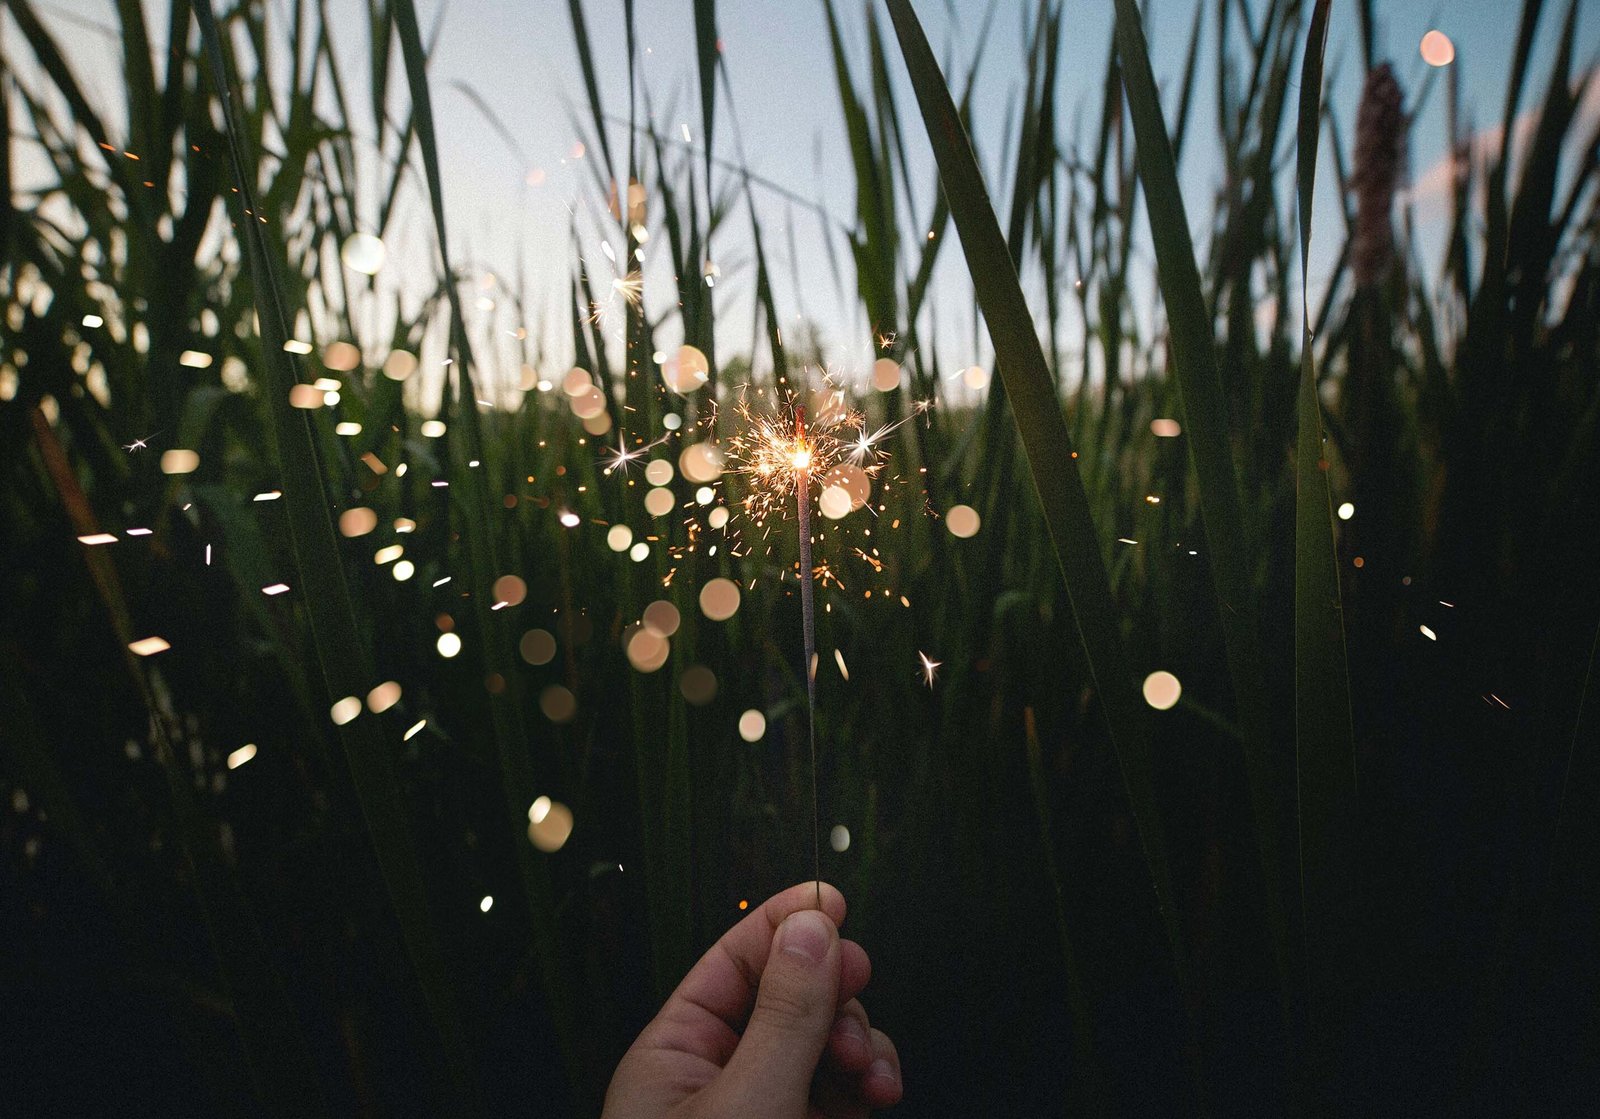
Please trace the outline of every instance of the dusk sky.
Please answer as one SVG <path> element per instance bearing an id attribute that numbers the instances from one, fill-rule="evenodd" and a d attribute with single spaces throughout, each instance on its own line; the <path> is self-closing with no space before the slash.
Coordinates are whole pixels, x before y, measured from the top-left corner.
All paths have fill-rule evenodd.
<path id="1" fill-rule="evenodd" d="M 575 261 L 568 234 L 572 206 L 592 214 L 592 172 L 569 158 L 577 134 L 572 121 L 588 119 L 566 0 L 454 0 L 444 7 L 431 71 L 454 260 L 510 276 L 523 261 L 533 287 L 550 301 L 562 298 Z M 852 214 L 854 188 L 820 0 L 722 0 L 717 11 L 733 101 L 719 95 L 716 152 L 733 158 L 735 116 L 751 171 L 822 203 L 841 223 Z M 1431 6 L 1380 2 L 1379 53 L 1394 61 L 1410 108 L 1428 71 L 1417 50 L 1423 32 L 1437 26 L 1455 41 L 1465 103 L 1479 130 L 1498 126 L 1519 6 L 1488 0 L 1458 0 Z M 801 311 L 821 325 L 829 362 L 859 372 L 868 363 L 869 330 L 850 291 L 840 303 L 815 216 L 758 187 L 779 307 L 787 323 Z M 641 69 L 665 133 L 700 136 L 691 5 L 685 0 L 644 0 L 636 5 Z M 999 0 L 975 102 L 975 133 L 981 157 L 991 172 L 998 157 L 1003 119 L 1022 84 L 1021 43 L 1032 0 Z M 1092 136 L 1110 31 L 1112 0 L 1075 0 L 1067 4 L 1060 95 L 1063 121 L 1083 114 L 1085 142 Z M 40 9 L 58 28 L 87 85 L 111 106 L 121 89 L 106 37 L 84 33 L 84 21 L 112 24 L 108 0 L 52 0 Z M 956 367 L 987 358 L 987 339 L 972 353 L 972 306 L 958 254 L 946 251 L 935 283 L 941 360 Z M 742 209 L 714 250 L 725 271 L 718 292 L 731 332 L 723 354 L 748 350 L 752 271 Z M 606 111 L 620 117 L 627 113 L 627 78 L 621 1 L 585 3 Z M 917 4 L 936 51 L 957 79 L 966 72 L 986 6 L 969 0 Z M 1348 140 L 1359 92 L 1360 66 L 1355 4 L 1337 2 L 1329 48 L 1330 94 Z M 1158 78 L 1168 89 L 1169 114 L 1193 18 L 1190 0 L 1158 0 L 1145 6 Z M 891 48 L 891 66 L 910 143 L 919 215 L 930 207 L 933 170 L 901 64 Z M 1411 136 L 1412 177 L 1422 180 L 1443 154 L 1443 83 L 1436 82 Z M 1182 166 L 1191 225 L 1203 227 L 1217 168 L 1205 144 L 1194 144 Z M 329 9 L 352 65 L 364 58 L 365 3 L 331 0 Z M 433 232 L 419 199 L 389 236 L 392 261 L 426 249 Z M 1541 97 L 1563 5 L 1549 5 L 1523 112 Z M 852 51 L 864 55 L 864 6 L 845 0 L 838 7 Z M 1213 70 L 1202 64 L 1194 109 L 1203 135 L 1215 110 Z M 1600 21 L 1580 19 L 1578 68 L 1593 64 L 1600 39 Z M 512 132 L 521 153 L 512 151 L 460 87 L 473 89 Z M 658 312 L 672 289 L 646 267 L 646 305 Z M 1334 215 L 1327 160 L 1319 180 L 1319 217 Z M 439 3 L 420 0 L 424 35 L 441 19 Z M 1316 255 L 1313 241 L 1312 288 L 1331 263 Z M 792 263 L 785 223 L 793 216 L 797 262 Z M 677 325 L 668 318 L 658 342 L 672 344 Z M 1429 204 L 1423 197 L 1417 211 L 1425 236 Z M 551 303 L 550 317 L 564 329 L 562 304 Z M 1215 35 L 1214 17 L 1208 10 L 1203 35 Z M 584 236 L 586 258 L 599 240 Z M 396 51 L 396 87 L 404 97 Z"/>

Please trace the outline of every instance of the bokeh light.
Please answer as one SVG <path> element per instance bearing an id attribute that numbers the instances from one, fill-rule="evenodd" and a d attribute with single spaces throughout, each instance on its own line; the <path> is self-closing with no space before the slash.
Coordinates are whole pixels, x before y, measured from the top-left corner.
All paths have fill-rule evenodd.
<path id="1" fill-rule="evenodd" d="M 307 410 L 314 410 L 324 406 L 326 395 L 325 391 L 311 384 L 299 383 L 291 387 L 289 394 L 289 402 L 292 407 Z"/>
<path id="2" fill-rule="evenodd" d="M 345 266 L 356 272 L 367 275 L 375 275 L 383 266 L 386 256 L 386 249 L 383 241 L 377 236 L 363 232 L 356 232 L 349 235 L 341 245 L 340 256 Z"/>
<path id="3" fill-rule="evenodd" d="M 548 664 L 555 656 L 557 646 L 554 636 L 546 630 L 537 628 L 526 631 L 519 642 L 519 654 L 526 663 L 536 666 Z"/>
<path id="4" fill-rule="evenodd" d="M 675 504 L 675 496 L 669 488 L 659 487 L 651 490 L 645 497 L 644 504 L 646 511 L 653 516 L 658 517 L 664 516 L 671 512 Z"/>
<path id="5" fill-rule="evenodd" d="M 377 524 L 377 515 L 373 509 L 366 507 L 354 507 L 344 511 L 339 518 L 339 527 L 342 535 L 348 538 L 360 537 L 373 531 Z"/>
<path id="6" fill-rule="evenodd" d="M 695 392 L 709 381 L 709 362 L 703 351 L 692 345 L 685 344 L 679 347 L 678 351 L 661 364 L 661 374 L 663 382 L 671 391 L 683 395 Z"/>
<path id="7" fill-rule="evenodd" d="M 512 574 L 506 574 L 498 578 L 493 584 L 492 593 L 495 601 L 504 603 L 509 606 L 518 606 L 526 599 L 527 589 L 525 581 L 519 576 Z"/>
<path id="8" fill-rule="evenodd" d="M 679 470 L 690 482 L 698 484 L 708 484 L 717 481 L 724 471 L 725 461 L 722 452 L 712 443 L 696 443 L 686 447 L 679 457 Z"/>
<path id="9" fill-rule="evenodd" d="M 656 600 L 644 609 L 641 622 L 645 628 L 664 638 L 670 638 L 677 632 L 681 623 L 681 614 L 672 602 L 665 600 Z"/>
<path id="10" fill-rule="evenodd" d="M 661 668 L 667 659 L 670 649 L 670 642 L 665 638 L 640 625 L 624 631 L 624 645 L 627 658 L 634 669 L 642 673 L 651 673 Z"/>
<path id="11" fill-rule="evenodd" d="M 1455 48 L 1451 39 L 1441 31 L 1434 29 L 1425 33 L 1420 42 L 1419 49 L 1422 58 L 1429 66 L 1440 67 L 1449 65 L 1455 58 Z"/>
<path id="12" fill-rule="evenodd" d="M 978 533 L 980 526 L 980 515 L 971 506 L 960 504 L 950 508 L 946 515 L 946 527 L 951 534 L 961 539 L 970 539 Z"/>
<path id="13" fill-rule="evenodd" d="M 335 341 L 325 348 L 323 356 L 323 365 L 328 369 L 340 372 L 348 372 L 356 369 L 361 363 L 361 353 L 358 347 L 348 341 Z"/>
<path id="14" fill-rule="evenodd" d="M 400 700 L 402 693 L 401 685 L 394 681 L 388 681 L 378 685 L 369 691 L 367 698 L 367 704 L 368 710 L 376 714 L 385 712 L 394 706 Z"/>
<path id="15" fill-rule="evenodd" d="M 396 350 L 391 352 L 384 362 L 382 369 L 383 374 L 389 379 L 397 382 L 406 380 L 415 372 L 419 364 L 418 360 L 414 354 L 404 350 Z"/>
<path id="16" fill-rule="evenodd" d="M 547 808 L 537 821 L 530 819 L 528 835 L 530 841 L 540 852 L 555 853 L 563 847 L 571 836 L 574 826 L 574 818 L 570 809 L 565 804 L 540 797 L 547 802 Z"/>
<path id="17" fill-rule="evenodd" d="M 160 461 L 160 467 L 163 473 L 169 475 L 182 475 L 190 473 L 198 469 L 200 457 L 196 451 L 176 448 L 163 452 Z"/>
<path id="18" fill-rule="evenodd" d="M 1175 706 L 1181 695 L 1181 685 L 1177 677 L 1169 671 L 1159 670 L 1148 675 L 1143 682 L 1142 690 L 1145 701 L 1154 709 L 1164 711 Z"/>
<path id="19" fill-rule="evenodd" d="M 552 723 L 563 724 L 571 721 L 577 713 L 577 701 L 575 696 L 567 687 L 557 684 L 553 684 L 546 687 L 540 694 L 539 701 L 541 711 Z"/>
<path id="20" fill-rule="evenodd" d="M 755 743 L 759 741 L 765 736 L 767 725 L 766 717 L 761 711 L 754 709 L 748 709 L 742 713 L 738 721 L 738 733 L 743 740 L 748 743 Z"/>
<path id="21" fill-rule="evenodd" d="M 699 595 L 699 603 L 702 613 L 712 621 L 725 621 L 737 612 L 740 602 L 740 589 L 731 579 L 719 577 L 707 582 L 702 588 Z"/>

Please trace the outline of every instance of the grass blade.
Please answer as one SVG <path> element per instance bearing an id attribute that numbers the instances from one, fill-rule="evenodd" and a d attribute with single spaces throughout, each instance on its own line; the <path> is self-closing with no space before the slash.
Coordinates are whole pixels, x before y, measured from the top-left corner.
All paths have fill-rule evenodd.
<path id="1" fill-rule="evenodd" d="M 282 470 L 281 485 L 289 521 L 291 546 L 328 698 L 365 694 L 375 678 L 369 652 L 361 638 L 329 511 L 322 457 L 308 416 L 288 404 L 289 390 L 300 379 L 293 358 L 282 349 L 291 327 L 289 311 L 282 302 L 264 226 L 248 214 L 255 211 L 255 159 L 242 134 L 228 56 L 209 0 L 195 5 L 211 73 L 222 108 L 241 212 L 237 226 L 243 233 L 266 360 L 262 374 L 267 389 L 268 441 Z M 416 971 L 423 996 L 443 1044 L 444 1058 L 456 1090 L 456 1106 L 473 1112 L 476 1092 L 471 1060 L 455 1005 L 455 992 L 436 936 L 424 885 L 426 879 L 410 828 L 408 811 L 391 758 L 391 746 L 378 738 L 376 721 L 358 718 L 341 728 L 340 737 L 406 949 Z"/>
<path id="2" fill-rule="evenodd" d="M 1117 52 L 1135 135 L 1139 176 L 1144 184 L 1160 289 L 1167 311 L 1174 378 L 1190 460 L 1196 478 L 1215 595 L 1239 717 L 1245 732 L 1245 755 L 1258 846 L 1264 874 L 1273 943 L 1280 975 L 1288 973 L 1288 933 L 1284 915 L 1277 821 L 1267 752 L 1267 697 L 1253 603 L 1251 568 L 1230 442 L 1227 400 L 1217 365 L 1211 320 L 1201 286 L 1171 145 L 1162 113 L 1136 0 L 1115 0 Z"/>
<path id="3" fill-rule="evenodd" d="M 573 1084 L 583 1082 L 577 1072 L 582 1034 L 576 1023 L 571 970 L 562 963 L 554 914 L 554 892 L 547 865 L 524 840 L 526 806 L 533 794 L 534 778 L 510 650 L 513 646 L 502 615 L 492 610 L 492 584 L 501 573 L 489 519 L 488 470 L 469 468 L 470 461 L 490 462 L 481 428 L 473 371 L 475 366 L 457 286 L 451 274 L 440 168 L 423 45 L 413 0 L 393 0 L 392 8 L 412 101 L 412 114 L 430 197 L 443 281 L 450 308 L 450 338 L 458 381 L 456 420 L 466 433 L 465 444 L 452 440 L 450 446 L 459 487 L 454 491 L 475 587 L 473 609 L 483 641 L 484 670 L 510 682 L 508 701 L 491 703 L 490 710 L 505 803 L 506 825 L 522 875 L 542 983 Z M 604 147 L 603 123 L 595 100 L 597 133 Z"/>
<path id="4" fill-rule="evenodd" d="M 1001 379 L 1012 410 L 1085 655 L 1119 764 L 1180 983 L 1187 989 L 1188 968 L 1173 903 L 1173 889 L 1154 790 L 1146 719 L 1135 685 L 1093 518 L 1062 412 L 1018 279 L 970 144 L 940 70 L 909 0 L 886 0 L 933 149 L 975 289 L 995 350 Z"/>
<path id="5" fill-rule="evenodd" d="M 1305 294 L 1320 113 L 1323 55 L 1331 0 L 1319 0 L 1313 15 L 1303 67 L 1299 113 L 1298 182 L 1303 327 L 1296 468 L 1295 559 L 1295 699 L 1301 899 L 1309 1021 L 1308 1048 L 1313 1110 L 1328 1109 L 1328 1079 L 1342 1049 L 1354 979 L 1352 921 L 1356 907 L 1355 868 L 1357 813 L 1352 721 L 1341 600 L 1312 334 Z"/>

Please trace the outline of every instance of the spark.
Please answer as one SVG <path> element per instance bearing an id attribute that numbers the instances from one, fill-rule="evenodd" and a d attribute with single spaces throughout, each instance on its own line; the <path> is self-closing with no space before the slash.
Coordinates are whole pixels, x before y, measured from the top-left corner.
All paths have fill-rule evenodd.
<path id="1" fill-rule="evenodd" d="M 148 449 L 149 441 L 161 432 L 158 430 L 145 437 L 136 439 L 129 444 L 122 445 L 123 449 L 130 453 L 135 453 L 140 450 Z"/>
<path id="2" fill-rule="evenodd" d="M 613 292 L 628 306 L 633 309 L 637 309 L 641 306 L 643 285 L 641 272 L 635 270 L 613 279 L 612 284 Z"/>
<path id="3" fill-rule="evenodd" d="M 791 501 L 798 497 L 801 484 L 808 487 L 834 467 L 849 459 L 853 449 L 865 439 L 871 451 L 871 438 L 860 434 L 850 442 L 840 436 L 852 428 L 864 434 L 864 416 L 844 406 L 844 394 L 825 378 L 825 389 L 817 394 L 821 404 L 808 416 L 798 393 L 786 388 L 772 390 L 773 408 L 769 411 L 752 408 L 746 385 L 735 408 L 744 429 L 728 440 L 727 450 L 732 469 L 748 478 L 750 489 L 743 502 L 746 516 L 757 525 L 785 514 Z"/>
<path id="4" fill-rule="evenodd" d="M 619 470 L 625 474 L 631 464 L 642 459 L 652 450 L 666 443 L 671 435 L 665 436 L 648 443 L 642 443 L 631 449 L 626 446 L 626 432 L 620 433 L 616 448 L 605 448 L 604 473 L 608 475 Z"/>
<path id="5" fill-rule="evenodd" d="M 943 662 L 935 661 L 924 652 L 919 650 L 918 655 L 920 663 L 920 671 L 927 686 L 931 689 L 936 679 L 936 672 Z"/>

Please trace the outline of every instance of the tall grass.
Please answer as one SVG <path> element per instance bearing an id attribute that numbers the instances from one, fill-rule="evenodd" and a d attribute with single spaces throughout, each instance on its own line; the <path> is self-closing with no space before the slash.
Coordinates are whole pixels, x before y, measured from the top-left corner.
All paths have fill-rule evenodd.
<path id="1" fill-rule="evenodd" d="M 1600 265 L 1600 128 L 1581 118 L 1572 2 L 1547 60 L 1535 53 L 1544 5 L 1525 4 L 1502 119 L 1535 121 L 1520 156 L 1470 144 L 1450 80 L 1452 180 L 1443 265 L 1423 259 L 1410 198 L 1375 197 L 1355 106 L 1323 99 L 1328 0 L 1196 5 L 1190 46 L 1170 76 L 1152 65 L 1137 4 L 1116 0 L 1100 104 L 1062 113 L 1059 71 L 1072 8 L 1033 4 L 1009 118 L 973 120 L 991 10 L 942 72 L 909 3 L 821 6 L 856 202 L 842 224 L 747 167 L 712 1 L 684 5 L 701 120 L 697 147 L 672 141 L 637 64 L 631 4 L 620 44 L 594 40 L 584 3 L 568 5 L 584 88 L 574 126 L 592 152 L 565 299 L 566 353 L 547 355 L 529 311 L 548 295 L 496 278 L 492 311 L 473 310 L 444 198 L 424 31 L 411 0 L 371 4 L 359 74 L 317 5 L 166 8 L 168 56 L 153 57 L 145 5 L 117 5 L 125 101 L 92 105 L 77 60 L 29 0 L 10 0 L 3 18 L 5 350 L 0 371 L 4 831 L 7 1004 L 38 1007 L 21 1093 L 69 1093 L 102 1075 L 212 1114 L 459 1113 L 539 1100 L 556 1113 L 593 1112 L 615 1059 L 660 996 L 745 902 L 810 873 L 811 813 L 792 541 L 739 549 L 701 526 L 696 482 L 673 472 L 673 513 L 656 516 L 598 445 L 670 436 L 659 457 L 726 431 L 716 407 L 827 358 L 793 330 L 782 222 L 818 221 L 842 284 L 904 381 L 864 401 L 871 422 L 893 422 L 891 482 L 817 544 L 844 584 L 825 588 L 819 634 L 823 817 L 851 838 L 823 858 L 877 967 L 871 1010 L 902 1044 L 914 1111 L 1114 1114 L 1500 1106 L 1576 1098 L 1589 1067 L 1559 1040 L 1594 1021 L 1584 928 L 1595 912 L 1593 694 Z M 944 316 L 959 304 L 937 267 L 960 253 L 996 362 L 982 400 L 951 392 Z M 426 298 L 340 266 L 340 248 L 356 230 L 425 245 Z M 1344 235 L 1323 302 L 1306 297 L 1317 151 L 1339 180 Z M 646 246 L 674 276 L 600 317 L 613 280 L 575 252 L 579 228 L 631 259 Z M 622 645 L 655 600 L 681 615 L 664 668 L 636 671 Z M 707 355 L 706 387 L 670 394 L 650 356 L 675 335 Z M 132 1043 L 119 1056 L 42 1059 L 96 1036 L 72 1008 L 88 1000 Z M 529 844 L 530 807 L 542 795 L 572 809 L 576 830 L 554 854 Z M 1179 188 L 1180 159 L 1210 143 L 1222 172 L 1209 214 Z M 390 679 L 404 687 L 397 705 L 336 726 L 329 709 Z M 581 424 L 560 389 L 568 359 L 593 379 L 604 408 Z M 700 613 L 699 589 L 716 576 L 739 581 L 741 608 L 723 623 Z M 1182 700 L 1156 712 L 1138 691 L 1157 668 L 1182 679 Z M 336 407 L 292 408 L 290 389 L 326 376 L 340 383 Z M 1363 4 L 1361 66 L 1375 74 L 1387 48 Z M 942 516 L 958 503 L 978 511 L 977 537 L 953 537 Z M 1194 96 L 1201 65 L 1215 61 L 1215 120 Z M 198 451 L 196 472 L 162 474 L 168 447 Z M 604 101 L 604 73 L 627 74 L 627 111 Z M 605 544 L 614 525 L 647 547 L 637 562 Z M 554 635 L 554 657 L 517 655 L 530 630 Z M 405 382 L 383 372 L 397 350 L 425 359 Z M 414 574 L 398 580 L 374 553 L 398 544 Z M 716 694 L 689 703 L 694 666 L 712 669 Z M 730 317 L 729 284 L 754 293 L 752 318 Z M 351 537 L 335 527 L 360 507 L 378 527 Z M 768 728 L 753 746 L 735 728 L 750 708 Z M 173 647 L 147 659 L 127 647 L 153 633 Z M 737 504 L 745 481 L 727 474 L 715 503 Z M 1387 256 L 1354 240 L 1392 227 Z M 944 662 L 928 688 L 918 654 Z"/>

